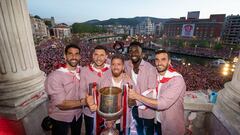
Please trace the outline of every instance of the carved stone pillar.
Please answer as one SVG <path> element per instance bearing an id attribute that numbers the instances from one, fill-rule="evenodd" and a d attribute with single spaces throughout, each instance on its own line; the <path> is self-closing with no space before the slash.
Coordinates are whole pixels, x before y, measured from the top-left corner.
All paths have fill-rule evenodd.
<path id="1" fill-rule="evenodd" d="M 215 115 L 223 124 L 229 131 L 232 135 L 239 134 L 240 134 L 240 56 L 234 72 L 232 80 L 229 82 L 225 83 L 224 88 L 219 92 L 217 102 L 213 109 L 213 112 Z"/>
<path id="2" fill-rule="evenodd" d="M 25 117 L 47 99 L 47 97 L 44 91 L 44 85 L 43 85 L 45 78 L 44 74 L 39 68 L 34 45 L 30 22 L 29 13 L 27 7 L 27 0 L 0 0 L 0 118 L 15 120 L 19 120 Z"/>

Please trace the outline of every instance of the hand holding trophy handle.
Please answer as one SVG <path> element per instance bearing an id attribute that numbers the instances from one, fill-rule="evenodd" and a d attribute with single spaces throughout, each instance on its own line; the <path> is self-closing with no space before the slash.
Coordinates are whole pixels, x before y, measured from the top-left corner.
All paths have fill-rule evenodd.
<path id="1" fill-rule="evenodd" d="M 131 107 L 136 106 L 136 100 L 131 98 L 128 98 L 128 106 Z M 131 90 L 133 89 L 133 85 L 128 84 L 130 85 L 128 85 L 128 90 L 132 89 Z"/>
<path id="2" fill-rule="evenodd" d="M 86 96 L 86 102 L 91 112 L 95 112 L 97 110 L 97 106 L 95 100 L 95 96 L 94 98 L 95 95 L 93 89 L 95 86 L 96 88 L 96 84 L 94 83 L 90 83 L 89 85 L 88 94 Z"/>

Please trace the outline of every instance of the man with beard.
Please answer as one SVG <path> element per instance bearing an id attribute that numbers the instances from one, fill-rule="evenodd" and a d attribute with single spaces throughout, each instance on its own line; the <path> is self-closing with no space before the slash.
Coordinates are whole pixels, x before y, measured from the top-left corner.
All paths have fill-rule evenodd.
<path id="1" fill-rule="evenodd" d="M 110 76 L 111 72 L 109 69 L 110 69 L 110 65 L 106 63 L 108 55 L 108 53 L 107 49 L 103 46 L 99 46 L 101 45 L 94 47 L 94 51 L 92 55 L 92 60 L 93 60 L 91 64 L 83 68 L 81 72 L 81 77 L 80 88 L 84 93 L 82 94 L 86 95 L 88 93 L 89 85 L 90 84 L 95 83 L 99 86 L 101 81 L 103 77 L 107 77 Z M 85 133 L 88 135 L 93 135 L 94 127 L 94 120 L 95 112 L 92 112 L 87 105 L 83 110 L 84 116 L 85 127 L 86 131 Z"/>
<path id="2" fill-rule="evenodd" d="M 49 96 L 49 101 L 48 114 L 51 119 L 52 123 L 52 135 L 68 135 L 68 128 L 71 127 L 71 135 L 77 135 L 81 134 L 82 113 L 81 106 L 85 105 L 85 95 L 79 94 L 82 93 L 79 89 L 79 85 L 80 77 L 79 78 L 80 67 L 78 66 L 80 59 L 80 49 L 77 45 L 71 44 L 66 46 L 64 56 L 66 63 L 67 64 L 51 73 L 47 78 L 45 82 L 45 87 L 46 91 Z"/>
<path id="3" fill-rule="evenodd" d="M 125 67 L 126 73 L 130 76 L 134 83 L 137 87 L 137 91 L 136 92 L 145 96 L 151 96 L 148 92 L 149 90 L 154 89 L 155 89 L 156 85 L 156 71 L 154 67 L 149 63 L 143 60 L 142 57 L 143 57 L 141 45 L 139 42 L 132 42 L 129 47 L 129 50 L 130 60 L 125 62 Z M 132 115 L 136 122 L 136 127 L 138 135 L 153 135 L 154 133 L 154 125 L 155 111 L 148 107 L 140 104 L 141 103 L 137 102 L 137 105 L 133 107 L 132 111 Z"/>
<path id="4" fill-rule="evenodd" d="M 186 86 L 183 77 L 172 68 L 171 64 L 170 55 L 164 50 L 160 50 L 156 52 L 155 60 L 156 68 L 158 72 L 157 76 L 158 80 L 158 84 L 156 90 L 151 92 L 155 93 L 153 97 L 152 98 L 148 98 L 141 95 L 131 90 L 129 92 L 129 97 L 137 100 L 143 103 L 148 106 L 156 109 L 157 110 L 156 115 L 157 124 L 156 125 L 156 129 L 158 134 L 161 134 L 161 129 L 163 135 L 184 135 L 185 129 L 184 118 L 183 97 L 186 90 Z"/>
<path id="5" fill-rule="evenodd" d="M 109 87 L 114 86 L 112 87 L 117 87 L 122 89 L 124 84 L 132 85 L 134 90 L 138 89 L 136 87 L 130 78 L 124 74 L 124 58 L 120 55 L 116 54 L 118 55 L 113 55 L 112 59 L 111 60 L 111 76 L 104 77 L 100 84 L 100 88 Z M 124 131 L 121 131 L 121 128 L 120 119 L 115 122 L 116 121 L 109 121 L 105 122 L 108 128 L 114 125 L 114 123 L 116 123 L 116 127 L 118 130 L 120 135 L 123 134 Z M 93 98 L 92 96 L 88 96 L 87 99 L 87 103 L 90 107 L 92 111 L 96 111 L 97 109 L 97 105 L 93 103 Z M 130 122 L 130 113 L 129 111 L 128 116 L 127 124 L 126 129 L 130 131 L 127 126 L 131 123 Z"/>

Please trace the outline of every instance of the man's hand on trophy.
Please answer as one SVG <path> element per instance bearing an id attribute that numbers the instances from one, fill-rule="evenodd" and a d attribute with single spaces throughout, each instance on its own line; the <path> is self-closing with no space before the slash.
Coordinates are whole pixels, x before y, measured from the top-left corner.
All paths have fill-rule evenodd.
<path id="1" fill-rule="evenodd" d="M 97 106 L 98 105 L 94 104 L 90 106 L 89 107 L 91 112 L 93 112 L 97 111 Z"/>
<path id="2" fill-rule="evenodd" d="M 94 100 L 93 96 L 91 96 L 87 94 L 86 97 L 86 102 L 88 106 L 90 106 L 94 104 Z"/>
<path id="3" fill-rule="evenodd" d="M 94 112 L 95 111 L 97 110 L 97 106 L 98 105 L 94 104 L 94 101 L 93 96 L 86 95 L 86 102 L 90 109 L 90 111 Z"/>
<path id="4" fill-rule="evenodd" d="M 137 99 L 138 94 L 135 90 L 131 89 L 129 89 L 128 94 L 129 98 L 132 99 Z"/>

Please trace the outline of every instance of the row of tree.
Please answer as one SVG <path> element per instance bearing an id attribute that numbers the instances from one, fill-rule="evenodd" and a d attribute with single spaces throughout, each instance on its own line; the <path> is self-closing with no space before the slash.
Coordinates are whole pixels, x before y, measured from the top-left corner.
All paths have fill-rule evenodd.
<path id="1" fill-rule="evenodd" d="M 72 26 L 72 32 L 76 34 L 79 33 L 106 33 L 107 31 L 106 29 L 98 27 L 94 25 L 83 23 L 74 23 Z"/>

